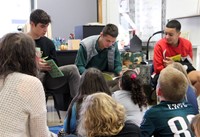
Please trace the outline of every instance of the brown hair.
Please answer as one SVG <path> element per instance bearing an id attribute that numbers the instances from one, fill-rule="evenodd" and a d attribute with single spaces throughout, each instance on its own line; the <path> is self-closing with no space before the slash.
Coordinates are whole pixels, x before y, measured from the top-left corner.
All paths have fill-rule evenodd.
<path id="1" fill-rule="evenodd" d="M 70 133 L 70 121 L 72 112 L 72 108 L 74 103 L 77 102 L 77 113 L 79 112 L 80 106 L 82 103 L 83 98 L 88 95 L 98 92 L 103 92 L 111 96 L 111 93 L 109 88 L 103 75 L 101 71 L 95 68 L 88 68 L 82 75 L 80 81 L 79 90 L 76 96 L 74 97 L 69 106 L 67 114 L 68 114 L 67 120 L 68 124 L 67 122 L 68 127 L 67 132 Z"/>
<path id="2" fill-rule="evenodd" d="M 102 31 L 104 36 L 109 35 L 115 38 L 118 36 L 118 27 L 116 25 L 112 24 L 107 24 L 103 29 Z"/>
<path id="3" fill-rule="evenodd" d="M 175 20 L 172 20 L 170 21 L 166 24 L 167 29 L 168 28 L 175 28 L 177 32 L 180 32 L 181 28 L 181 25 L 179 21 Z"/>
<path id="4" fill-rule="evenodd" d="M 46 24 L 51 23 L 51 18 L 50 17 L 44 10 L 40 9 L 37 9 L 33 11 L 32 12 L 30 15 L 30 21 L 32 21 L 35 25 L 35 26 L 39 23 Z"/>
<path id="5" fill-rule="evenodd" d="M 193 117 L 190 125 L 191 127 L 191 129 L 193 132 L 194 133 L 198 132 L 199 135 L 200 133 L 200 114 L 198 114 L 194 117 Z M 195 132 L 195 131 L 196 131 L 197 132 Z M 197 135 L 196 134 L 196 136 L 197 136 Z"/>
<path id="6" fill-rule="evenodd" d="M 14 72 L 18 72 L 34 76 L 38 75 L 37 74 L 37 67 L 35 57 L 36 56 L 35 49 L 35 43 L 30 36 L 27 35 L 22 33 L 8 33 L 1 39 L 0 44 L 0 76 L 5 79 L 6 76 L 7 78 L 7 75 Z"/>
<path id="7" fill-rule="evenodd" d="M 125 71 L 119 81 L 120 81 L 120 87 L 124 90 L 129 91 L 131 94 L 131 98 L 134 104 L 138 104 L 139 107 L 142 112 L 142 107 L 147 107 L 147 101 L 146 96 L 144 92 L 144 88 L 143 87 L 142 82 L 136 72 L 132 70 L 128 70 L 126 71 Z M 134 76 L 136 77 L 131 77 Z"/>

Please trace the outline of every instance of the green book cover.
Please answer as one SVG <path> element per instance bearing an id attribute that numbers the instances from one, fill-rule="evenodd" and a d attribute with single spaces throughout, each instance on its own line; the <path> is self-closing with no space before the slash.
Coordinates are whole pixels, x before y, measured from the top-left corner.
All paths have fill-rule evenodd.
<path id="1" fill-rule="evenodd" d="M 51 68 L 51 69 L 52 70 L 48 71 L 51 77 L 54 78 L 60 77 L 64 76 L 64 75 L 61 70 L 60 70 L 56 64 L 53 59 L 49 59 L 51 60 L 47 60 L 47 62 Z"/>
<path id="2" fill-rule="evenodd" d="M 106 81 L 110 81 L 120 78 L 120 76 L 117 76 L 117 77 L 113 74 L 115 73 L 108 72 L 104 72 L 102 73 L 104 77 L 104 78 Z"/>

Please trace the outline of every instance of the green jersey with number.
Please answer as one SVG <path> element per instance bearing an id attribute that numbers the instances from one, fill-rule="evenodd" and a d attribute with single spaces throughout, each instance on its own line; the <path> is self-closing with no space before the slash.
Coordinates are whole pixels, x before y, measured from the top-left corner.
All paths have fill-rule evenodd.
<path id="1" fill-rule="evenodd" d="M 192 105 L 186 102 L 173 103 L 173 102 L 162 101 L 159 105 L 154 106 L 148 110 L 147 110 L 145 114 L 142 122 L 140 127 L 141 129 L 141 136 L 144 137 L 152 137 L 150 136 L 154 135 L 154 137 L 192 137 L 194 136 L 189 127 L 190 122 L 193 117 L 194 117 L 195 113 L 194 109 L 193 109 Z"/>

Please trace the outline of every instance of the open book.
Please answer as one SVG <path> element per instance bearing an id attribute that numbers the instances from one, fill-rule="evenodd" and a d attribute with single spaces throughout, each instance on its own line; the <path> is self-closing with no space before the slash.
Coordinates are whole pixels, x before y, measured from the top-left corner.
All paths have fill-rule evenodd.
<path id="1" fill-rule="evenodd" d="M 174 56 L 169 57 L 174 61 L 177 62 L 181 61 L 181 54 L 178 54 Z M 163 52 L 163 58 L 166 59 L 166 48 Z"/>
<path id="2" fill-rule="evenodd" d="M 52 78 L 55 78 L 64 76 L 64 75 L 61 70 L 60 70 L 56 64 L 53 59 L 49 59 L 51 60 L 47 60 L 48 65 L 51 67 L 51 70 L 49 71 L 48 72 Z"/>
<path id="3" fill-rule="evenodd" d="M 120 76 L 116 76 L 118 77 L 114 76 L 114 74 L 113 73 L 103 72 L 103 75 L 106 81 L 109 81 L 114 80 L 120 78 Z"/>
<path id="4" fill-rule="evenodd" d="M 178 62 L 181 61 L 181 54 L 180 54 L 170 57 L 173 61 L 177 62 L 178 60 Z"/>

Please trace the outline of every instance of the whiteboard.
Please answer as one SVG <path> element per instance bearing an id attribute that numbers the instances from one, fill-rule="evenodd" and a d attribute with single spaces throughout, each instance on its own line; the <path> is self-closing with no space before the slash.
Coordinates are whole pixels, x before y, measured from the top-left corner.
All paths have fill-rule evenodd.
<path id="1" fill-rule="evenodd" d="M 179 19 L 177 20 L 181 23 L 182 29 L 181 27 L 181 32 L 186 33 L 184 32 L 188 32 L 189 36 L 189 40 L 190 40 L 193 46 L 200 46 L 200 16 L 198 16 L 196 17 L 187 18 Z"/>
<path id="2" fill-rule="evenodd" d="M 162 10 L 162 1 L 160 0 L 135 0 L 135 9 L 136 7 L 135 16 L 136 14 L 135 20 L 137 28 L 139 28 L 140 33 L 139 37 L 143 40 L 141 41 L 147 41 L 150 36 L 154 33 L 161 30 L 161 26 Z M 160 39 L 161 37 L 161 35 L 154 35 L 156 36 L 152 37 L 151 41 L 156 41 Z"/>

